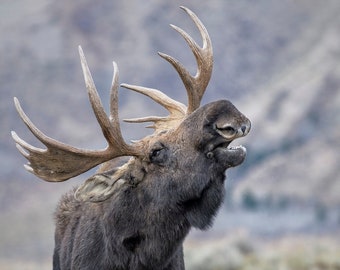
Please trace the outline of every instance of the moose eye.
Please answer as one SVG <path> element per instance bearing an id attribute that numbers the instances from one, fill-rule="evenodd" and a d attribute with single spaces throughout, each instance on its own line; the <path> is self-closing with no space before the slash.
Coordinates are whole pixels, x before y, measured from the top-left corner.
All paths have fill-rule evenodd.
<path id="1" fill-rule="evenodd" d="M 157 150 L 153 150 L 151 154 L 151 157 L 154 158 L 158 157 L 160 154 L 162 150 L 163 149 L 155 149 Z"/>
<path id="2" fill-rule="evenodd" d="M 152 150 L 150 153 L 149 158 L 152 163 L 158 163 L 156 164 L 164 163 L 166 161 L 167 157 L 167 149 L 162 143 L 161 145 L 157 145 L 157 147 L 153 149 Z"/>

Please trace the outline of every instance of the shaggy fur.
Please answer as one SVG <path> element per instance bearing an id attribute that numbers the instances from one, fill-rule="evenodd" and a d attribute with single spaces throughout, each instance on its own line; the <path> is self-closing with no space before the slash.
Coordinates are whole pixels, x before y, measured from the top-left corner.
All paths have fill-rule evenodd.
<path id="1" fill-rule="evenodd" d="M 245 152 L 243 148 L 228 148 L 230 141 L 226 141 L 216 127 L 220 123 L 232 123 L 233 128 L 244 130 L 243 125 L 250 125 L 249 120 L 244 116 L 228 101 L 222 100 L 205 105 L 190 115 L 175 129 L 148 137 L 143 140 L 145 155 L 141 157 L 134 157 L 119 167 L 113 168 L 111 163 L 105 164 L 101 171 L 86 181 L 83 185 L 63 196 L 56 211 L 55 217 L 56 221 L 55 244 L 53 263 L 53 270 L 72 269 L 99 269 L 103 270 L 116 269 L 124 270 L 128 269 L 139 270 L 184 269 L 183 250 L 182 244 L 191 227 L 205 230 L 210 226 L 223 200 L 224 188 L 225 170 L 243 163 Z"/>

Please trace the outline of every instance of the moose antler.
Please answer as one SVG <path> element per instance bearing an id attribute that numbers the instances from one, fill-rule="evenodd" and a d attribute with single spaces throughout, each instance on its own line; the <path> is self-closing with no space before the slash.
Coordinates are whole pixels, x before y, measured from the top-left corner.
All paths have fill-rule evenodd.
<path id="1" fill-rule="evenodd" d="M 81 47 L 79 45 L 79 52 L 87 90 L 92 107 L 96 117 L 108 144 L 107 149 L 93 151 L 84 149 L 79 149 L 50 138 L 40 131 L 31 121 L 24 112 L 16 98 L 14 100 L 16 108 L 21 118 L 30 130 L 48 149 L 42 149 L 34 147 L 23 140 L 14 132 L 12 132 L 12 138 L 16 141 L 18 149 L 29 162 L 25 167 L 29 171 L 33 173 L 37 176 L 47 181 L 56 182 L 63 181 L 78 175 L 104 162 L 119 156 L 138 156 L 139 153 L 137 148 L 125 143 L 121 133 L 118 116 L 118 69 L 116 63 L 113 61 L 114 70 L 110 98 L 110 117 L 108 118 L 104 110 L 94 83 Z"/>
<path id="2" fill-rule="evenodd" d="M 76 148 L 53 139 L 47 136 L 34 125 L 24 112 L 18 100 L 14 99 L 15 105 L 20 117 L 30 130 L 46 147 L 46 149 L 37 148 L 29 144 L 23 140 L 12 130 L 12 136 L 16 143 L 17 147 L 21 153 L 29 162 L 25 166 L 26 169 L 45 181 L 58 182 L 63 181 L 76 176 L 94 167 L 111 159 L 122 156 L 142 156 L 142 151 L 138 144 L 126 144 L 121 133 L 118 114 L 118 69 L 116 63 L 113 62 L 114 69 L 112 85 L 110 95 L 110 117 L 106 115 L 81 48 L 79 45 L 79 52 L 86 86 L 91 104 L 95 115 L 108 144 L 106 148 L 102 150 L 89 150 Z M 157 117 L 156 116 L 124 120 L 128 122 L 153 122 L 156 132 L 176 127 L 183 119 L 187 115 L 191 113 L 199 107 L 202 98 L 211 76 L 213 63 L 213 55 L 211 42 L 207 31 L 202 23 L 192 11 L 184 7 L 181 7 L 191 18 L 199 30 L 203 40 L 203 46 L 201 47 L 183 30 L 177 26 L 171 25 L 171 27 L 181 34 L 191 49 L 197 61 L 197 71 L 195 76 L 191 75 L 178 60 L 166 54 L 160 53 L 158 54 L 174 66 L 185 86 L 188 97 L 188 108 L 183 104 L 172 99 L 158 90 L 134 85 L 122 84 L 121 86 L 143 94 L 149 97 L 164 107 L 169 111 L 170 115 L 166 117 Z"/>
<path id="3" fill-rule="evenodd" d="M 148 88 L 134 85 L 122 84 L 121 86 L 143 94 L 149 97 L 164 107 L 169 111 L 170 115 L 166 117 L 157 117 L 153 116 L 141 118 L 129 119 L 124 120 L 124 121 L 133 123 L 154 122 L 153 128 L 160 130 L 172 128 L 178 124 L 185 116 L 191 113 L 199 107 L 202 98 L 210 79 L 213 67 L 213 53 L 211 41 L 208 33 L 205 27 L 196 15 L 192 11 L 185 7 L 181 6 L 182 9 L 191 17 L 198 29 L 203 39 L 203 46 L 201 47 L 182 29 L 174 25 L 169 25 L 178 32 L 179 32 L 188 44 L 196 59 L 197 63 L 197 71 L 195 76 L 191 75 L 180 62 L 171 56 L 160 52 L 159 55 L 170 63 L 171 63 L 178 73 L 186 89 L 188 97 L 188 108 L 183 104 L 172 99 L 161 92 L 155 89 Z"/>

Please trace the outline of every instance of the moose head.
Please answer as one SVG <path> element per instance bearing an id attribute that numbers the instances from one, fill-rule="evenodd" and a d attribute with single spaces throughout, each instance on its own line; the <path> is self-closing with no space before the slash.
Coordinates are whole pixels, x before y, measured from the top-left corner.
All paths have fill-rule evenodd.
<path id="1" fill-rule="evenodd" d="M 248 134 L 251 125 L 249 120 L 228 100 L 215 101 L 200 107 L 201 100 L 211 77 L 213 65 L 213 55 L 211 42 L 205 27 L 193 12 L 185 7 L 181 7 L 190 17 L 198 28 L 203 40 L 202 48 L 181 28 L 171 25 L 185 40 L 191 49 L 197 61 L 197 72 L 193 77 L 178 60 L 166 54 L 158 53 L 161 57 L 168 61 L 177 71 L 185 87 L 188 98 L 188 106 L 174 100 L 158 90 L 134 85 L 122 84 L 121 86 L 147 96 L 168 110 L 169 115 L 165 117 L 154 116 L 124 120 L 133 123 L 151 122 L 154 133 L 130 144 L 124 141 L 120 129 L 118 111 L 118 69 L 115 63 L 110 98 L 110 111 L 109 116 L 105 113 L 83 53 L 79 46 L 79 52 L 87 90 L 93 110 L 108 145 L 104 150 L 95 150 L 78 149 L 55 140 L 42 133 L 25 114 L 15 97 L 15 105 L 21 118 L 33 134 L 45 145 L 46 149 L 37 148 L 24 141 L 15 132 L 11 132 L 19 150 L 29 162 L 24 167 L 43 180 L 54 182 L 61 182 L 81 174 L 94 167 L 101 164 L 99 171 L 77 188 L 63 197 L 56 212 L 56 227 L 54 261 L 54 269 L 184 269 L 182 242 L 192 226 L 203 230 L 210 226 L 217 211 L 223 200 L 225 171 L 242 163 L 246 155 L 246 149 L 242 146 L 230 146 L 232 141 Z M 116 168 L 116 160 L 125 156 L 131 158 Z"/>

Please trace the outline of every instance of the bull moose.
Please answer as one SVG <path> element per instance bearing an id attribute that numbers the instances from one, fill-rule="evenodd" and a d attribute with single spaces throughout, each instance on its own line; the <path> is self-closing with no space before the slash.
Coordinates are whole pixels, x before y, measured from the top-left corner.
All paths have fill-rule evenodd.
<path id="1" fill-rule="evenodd" d="M 190 17 L 198 28 L 203 40 L 203 47 L 199 46 L 186 32 L 177 26 L 171 25 L 185 40 L 191 49 L 197 61 L 197 73 L 193 77 L 178 60 L 166 54 L 158 53 L 173 66 L 179 75 L 185 87 L 188 98 L 187 106 L 167 96 L 159 90 L 127 84 L 121 86 L 147 96 L 167 109 L 169 115 L 165 117 L 152 116 L 125 120 L 134 123 L 151 122 L 155 133 L 127 144 L 123 139 L 120 127 L 118 113 L 118 66 L 113 62 L 114 69 L 110 100 L 109 117 L 105 112 L 95 86 L 81 47 L 79 53 L 86 86 L 93 110 L 108 145 L 104 150 L 89 150 L 76 148 L 53 139 L 45 135 L 34 125 L 21 108 L 19 101 L 15 98 L 15 106 L 21 118 L 28 128 L 47 148 L 41 149 L 30 145 L 12 131 L 12 136 L 19 150 L 28 161 L 24 168 L 44 180 L 54 182 L 61 182 L 81 174 L 97 165 L 101 165 L 97 173 L 61 198 L 55 214 L 56 229 L 53 262 L 53 270 L 70 269 L 125 269 L 141 270 L 146 269 L 184 269 L 183 248 L 183 241 L 192 227 L 204 230 L 210 226 L 223 200 L 224 192 L 225 171 L 242 163 L 246 156 L 246 149 L 242 146 L 229 146 L 233 140 L 248 134 L 251 123 L 229 100 L 219 100 L 200 107 L 201 100 L 211 76 L 213 65 L 213 55 L 211 41 L 204 25 L 192 11 L 185 7 L 181 7 Z M 118 167 L 117 160 L 126 157 Z"/>

